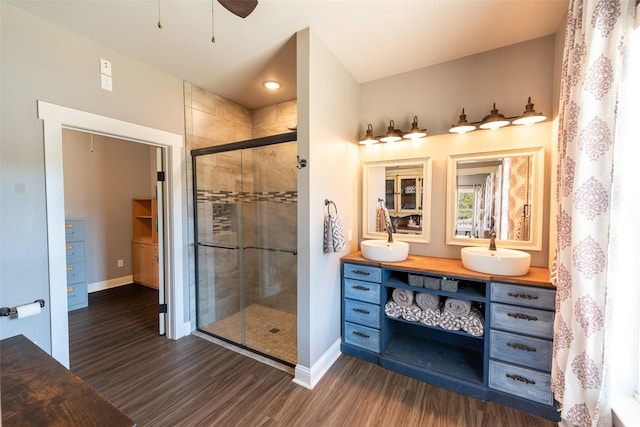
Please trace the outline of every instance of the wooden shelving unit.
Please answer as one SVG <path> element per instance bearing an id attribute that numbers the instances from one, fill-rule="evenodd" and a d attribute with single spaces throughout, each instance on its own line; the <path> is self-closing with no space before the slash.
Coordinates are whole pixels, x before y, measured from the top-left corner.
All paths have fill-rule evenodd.
<path id="1" fill-rule="evenodd" d="M 132 252 L 133 278 L 134 282 L 157 289 L 159 288 L 158 277 L 158 244 L 157 221 L 157 200 L 153 198 L 132 199 L 133 233 Z"/>

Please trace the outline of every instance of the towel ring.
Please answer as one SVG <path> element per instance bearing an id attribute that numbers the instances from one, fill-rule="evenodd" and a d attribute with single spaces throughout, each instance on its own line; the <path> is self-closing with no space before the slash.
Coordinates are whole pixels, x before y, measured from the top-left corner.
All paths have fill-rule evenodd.
<path id="1" fill-rule="evenodd" d="M 337 207 L 333 201 L 326 199 L 325 200 L 325 206 L 327 206 L 327 211 L 329 216 L 331 216 L 331 212 L 330 211 L 331 205 L 333 206 L 335 211 L 335 215 L 337 216 Z"/>

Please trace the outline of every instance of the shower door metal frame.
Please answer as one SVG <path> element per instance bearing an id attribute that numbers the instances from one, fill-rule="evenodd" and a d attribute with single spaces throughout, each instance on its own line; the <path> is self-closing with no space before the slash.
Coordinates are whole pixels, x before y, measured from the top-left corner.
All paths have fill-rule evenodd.
<path id="1" fill-rule="evenodd" d="M 196 310 L 198 305 L 199 297 L 198 275 L 199 269 L 199 256 L 198 249 L 201 245 L 198 239 L 197 179 L 196 168 L 196 159 L 200 156 L 261 147 L 283 143 L 297 141 L 297 131 L 287 133 L 253 139 L 215 146 L 191 150 L 192 174 L 192 181 L 193 185 L 192 192 L 194 223 L 194 256 L 195 278 L 195 288 Z M 240 343 L 215 335 L 215 337 L 232 344 L 250 351 L 281 362 L 290 365 L 292 364 L 281 360 Z M 245 247 L 245 249 L 258 249 L 291 253 L 297 256 L 297 251 L 274 248 Z M 219 247 L 225 249 L 240 249 L 239 245 L 238 247 Z M 212 245 L 206 245 L 208 248 Z M 200 324 L 195 326 L 199 328 Z"/>

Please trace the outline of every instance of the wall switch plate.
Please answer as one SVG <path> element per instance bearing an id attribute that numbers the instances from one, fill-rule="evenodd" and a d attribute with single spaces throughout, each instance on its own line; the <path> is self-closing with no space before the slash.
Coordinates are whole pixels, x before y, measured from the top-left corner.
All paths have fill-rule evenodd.
<path id="1" fill-rule="evenodd" d="M 124 261 L 122 259 L 118 259 L 120 260 L 117 260 L 117 267 L 124 267 Z"/>
<path id="2" fill-rule="evenodd" d="M 101 74 L 101 88 L 108 91 L 112 91 L 112 77 L 107 75 Z"/>
<path id="3" fill-rule="evenodd" d="M 108 76 L 112 76 L 112 73 L 111 62 L 105 59 L 101 58 L 100 59 L 100 64 L 101 74 L 107 75 Z"/>

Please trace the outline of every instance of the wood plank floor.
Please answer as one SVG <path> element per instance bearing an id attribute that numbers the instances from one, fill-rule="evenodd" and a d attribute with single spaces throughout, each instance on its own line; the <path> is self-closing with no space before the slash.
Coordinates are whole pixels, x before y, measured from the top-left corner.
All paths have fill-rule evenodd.
<path id="1" fill-rule="evenodd" d="M 88 308 L 70 312 L 70 369 L 141 426 L 403 426 L 458 427 L 462 426 L 519 427 L 533 426 L 552 427 L 555 423 L 495 404 L 482 402 L 420 382 L 348 356 L 342 355 L 312 391 L 293 384 L 289 374 L 236 353 L 193 335 L 174 341 L 157 335 L 157 291 L 137 285 L 126 286 L 90 294 Z"/>

